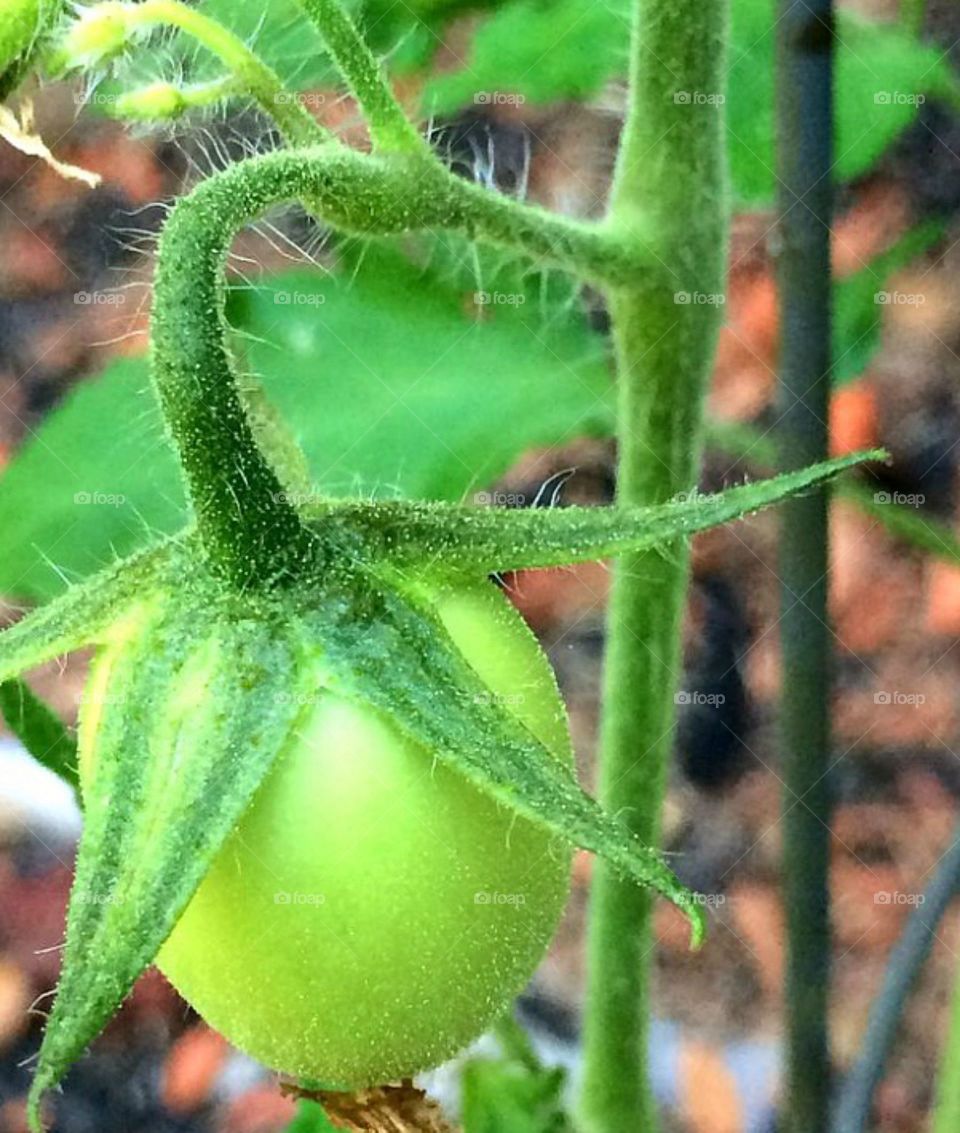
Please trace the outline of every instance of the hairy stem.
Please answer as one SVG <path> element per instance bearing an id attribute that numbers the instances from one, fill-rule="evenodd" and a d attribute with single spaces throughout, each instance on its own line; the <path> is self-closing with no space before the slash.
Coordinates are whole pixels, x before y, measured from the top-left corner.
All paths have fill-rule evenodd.
<path id="1" fill-rule="evenodd" d="M 188 35 L 221 61 L 238 83 L 279 126 L 291 145 L 309 146 L 318 144 L 329 138 L 328 132 L 319 125 L 296 95 L 287 91 L 277 74 L 239 38 L 218 22 L 179 0 L 143 0 L 143 3 L 123 5 L 124 17 L 131 31 L 158 26 L 176 28 Z"/>
<path id="2" fill-rule="evenodd" d="M 303 198 L 331 225 L 355 234 L 396 234 L 423 228 L 449 228 L 528 250 L 553 263 L 589 274 L 635 275 L 613 236 L 529 209 L 460 181 L 428 159 L 393 157 L 378 160 L 334 145 L 305 151 L 285 151 L 242 162 L 205 181 L 175 206 L 165 227 L 159 247 L 151 337 L 153 374 L 170 431 L 179 452 L 200 535 L 213 565 L 239 584 L 283 578 L 313 543 L 256 442 L 238 394 L 234 368 L 227 345 L 224 313 L 224 264 L 232 238 L 239 229 L 274 204 Z"/>
<path id="3" fill-rule="evenodd" d="M 780 714 L 783 761 L 784 904 L 787 920 L 785 1129 L 790 1133 L 829 1128 L 830 1064 L 827 1025 L 830 961 L 829 883 L 830 634 L 827 609 L 828 535 L 826 495 L 818 490 L 786 504 L 780 542 L 782 677 Z M 782 334 L 780 361 L 780 422 L 781 468 L 800 468 L 827 455 L 827 427 L 831 374 L 831 302 L 830 229 L 832 214 L 833 116 L 833 0 L 781 0 L 777 28 L 777 139 L 781 244 L 779 271 Z"/>
<path id="4" fill-rule="evenodd" d="M 375 148 L 379 150 L 413 154 L 430 152 L 426 142 L 407 117 L 394 95 L 376 59 L 349 16 L 337 0 L 298 0 L 299 4 L 318 29 L 350 90 L 356 99 L 368 123 Z"/>
<path id="5" fill-rule="evenodd" d="M 615 175 L 608 228 L 641 261 L 653 255 L 665 270 L 638 285 L 610 289 L 620 388 L 618 502 L 630 506 L 658 504 L 695 485 L 700 457 L 702 404 L 714 354 L 726 261 L 727 200 L 722 101 L 726 38 L 726 4 L 686 0 L 636 0 L 633 33 L 630 104 Z M 679 670 L 679 632 L 688 575 L 687 544 L 678 541 L 663 554 L 627 554 L 617 564 L 609 614 L 601 747 L 600 801 L 606 809 L 621 815 L 642 842 L 655 845 L 672 741 L 673 698 Z M 650 894 L 626 884 L 598 861 L 593 881 L 588 943 L 588 985 L 582 1115 L 589 1133 L 645 1132 L 656 1127 L 655 1106 L 646 1076 L 652 934 Z"/>

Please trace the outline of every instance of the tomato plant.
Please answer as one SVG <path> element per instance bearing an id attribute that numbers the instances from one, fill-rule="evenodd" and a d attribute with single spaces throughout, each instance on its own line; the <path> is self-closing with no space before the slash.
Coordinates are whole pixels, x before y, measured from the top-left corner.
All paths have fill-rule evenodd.
<path id="1" fill-rule="evenodd" d="M 169 118 L 241 96 L 273 119 L 284 147 L 234 163 L 204 180 L 170 209 L 158 248 L 148 365 L 152 389 L 183 491 L 186 520 L 174 506 L 169 534 L 74 586 L 0 635 L 0 681 L 85 644 L 97 650 L 82 713 L 79 752 L 85 822 L 70 905 L 63 968 L 33 1087 L 31 1121 L 38 1126 L 39 1102 L 111 1017 L 144 969 L 155 960 L 211 1024 L 271 1066 L 339 1090 L 380 1084 L 439 1062 L 482 1032 L 526 982 L 548 943 L 563 906 L 572 847 L 598 853 L 592 956 L 600 989 L 589 1021 L 587 1106 L 600 1130 L 635 1128 L 651 1105 L 634 1064 L 643 1051 L 643 978 L 653 890 L 685 910 L 697 945 L 704 935 L 704 910 L 655 849 L 691 535 L 818 485 L 862 458 L 857 454 L 707 497 L 689 492 L 696 479 L 703 396 L 719 328 L 726 246 L 725 140 L 719 95 L 692 112 L 676 90 L 719 91 L 726 31 L 721 4 L 636 5 L 633 91 L 608 215 L 601 224 L 571 220 L 456 177 L 401 107 L 368 45 L 338 0 L 302 0 L 300 16 L 320 36 L 367 120 L 372 152 L 359 152 L 330 134 L 250 43 L 204 9 L 169 0 L 88 5 L 77 16 L 58 3 L 36 5 L 36 32 L 7 46 L 15 79 L 27 64 L 92 71 L 136 50 L 153 29 L 173 29 L 214 58 L 222 73 L 210 81 L 128 90 L 116 104 L 133 119 Z M 390 262 L 383 243 L 427 231 L 484 243 L 595 285 L 608 296 L 619 368 L 619 501 L 609 509 L 504 509 L 313 490 L 301 446 L 239 367 L 226 311 L 225 265 L 235 234 L 276 205 L 293 201 Z M 544 654 L 487 577 L 498 571 L 540 568 L 620 556 L 614 584 L 600 801 L 583 792 L 574 775 L 562 705 Z M 502 406 L 494 405 L 492 431 L 511 433 L 498 462 L 523 446 Z M 336 414 L 342 376 L 315 412 Z M 364 417 L 334 464 L 374 428 Z M 28 696 L 23 717 L 52 722 Z"/>
<path id="2" fill-rule="evenodd" d="M 378 713 L 325 688 L 323 659 L 317 659 L 313 687 L 299 697 L 296 730 L 241 821 L 222 847 L 156 962 L 202 1016 L 239 1046 L 271 1066 L 340 1090 L 406 1077 L 449 1058 L 485 1028 L 524 986 L 552 935 L 567 896 L 570 848 L 460 778 Z M 490 583 L 441 588 L 432 596 L 438 617 L 486 687 L 480 695 L 501 703 L 566 766 L 571 758 L 563 708 L 547 660 L 515 611 Z M 103 651 L 94 672 L 81 730 L 81 775 L 89 783 L 96 754 L 98 705 L 111 698 L 111 671 L 127 662 L 123 645 Z M 185 722 L 203 707 L 204 685 L 192 663 L 186 664 L 170 715 Z"/>

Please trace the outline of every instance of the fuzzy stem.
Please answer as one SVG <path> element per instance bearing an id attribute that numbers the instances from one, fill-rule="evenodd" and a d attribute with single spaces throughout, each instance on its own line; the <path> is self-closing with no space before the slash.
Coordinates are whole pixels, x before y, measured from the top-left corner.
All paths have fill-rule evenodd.
<path id="1" fill-rule="evenodd" d="M 828 520 L 826 495 L 818 490 L 785 504 L 780 542 L 782 677 L 780 703 L 780 730 L 783 753 L 783 886 L 787 922 L 785 1131 L 791 1133 L 829 1128 L 831 1080 L 827 1021 L 830 969 L 829 867 L 831 634 L 827 609 Z M 780 0 L 777 28 L 777 140 L 781 250 L 778 268 L 781 312 L 779 435 L 783 469 L 799 468 L 826 455 L 831 369 L 831 282 L 830 241 L 833 159 L 833 0 Z"/>
<path id="2" fill-rule="evenodd" d="M 306 151 L 284 151 L 236 164 L 206 181 L 175 206 L 164 229 L 159 248 L 151 338 L 153 374 L 168 425 L 178 449 L 200 533 L 212 564 L 239 585 L 293 576 L 293 561 L 313 552 L 314 543 L 257 444 L 236 388 L 235 370 L 227 346 L 224 313 L 224 263 L 233 235 L 272 204 L 303 198 L 331 225 L 355 234 L 396 234 L 429 227 L 448 228 L 528 250 L 570 270 L 591 269 L 615 279 L 638 274 L 609 234 L 574 224 L 482 191 L 452 177 L 428 159 L 396 157 L 377 159 L 333 145 Z"/>
<path id="3" fill-rule="evenodd" d="M 350 90 L 356 99 L 368 123 L 375 148 L 381 151 L 413 154 L 430 152 L 426 142 L 407 117 L 394 95 L 374 55 L 349 16 L 337 0 L 298 0 L 300 6 L 319 31 Z"/>
<path id="4" fill-rule="evenodd" d="M 714 354 L 725 275 L 727 206 L 722 95 L 725 88 L 726 3 L 694 0 L 636 0 L 633 32 L 630 104 L 616 169 L 608 225 L 625 247 L 646 260 L 651 250 L 666 272 L 637 286 L 612 289 L 610 296 L 620 384 L 618 502 L 630 506 L 658 504 L 695 485 L 699 466 L 702 405 Z M 672 742 L 673 698 L 679 670 L 679 632 L 688 575 L 686 543 L 674 543 L 665 554 L 630 554 L 618 561 L 610 604 L 601 745 L 600 800 L 606 809 L 623 817 L 639 840 L 655 846 Z M 648 1132 L 656 1127 L 655 1105 L 646 1076 L 649 1009 L 648 981 L 653 948 L 650 893 L 625 883 L 598 861 L 592 887 L 588 945 L 588 983 L 582 1116 L 589 1133 Z"/>
<path id="5" fill-rule="evenodd" d="M 130 30 L 158 26 L 175 27 L 191 37 L 218 58 L 236 79 L 240 85 L 279 126 L 291 145 L 316 145 L 328 139 L 329 133 L 319 125 L 296 95 L 287 91 L 277 74 L 235 35 L 217 21 L 177 0 L 143 0 L 143 3 L 122 5 Z"/>

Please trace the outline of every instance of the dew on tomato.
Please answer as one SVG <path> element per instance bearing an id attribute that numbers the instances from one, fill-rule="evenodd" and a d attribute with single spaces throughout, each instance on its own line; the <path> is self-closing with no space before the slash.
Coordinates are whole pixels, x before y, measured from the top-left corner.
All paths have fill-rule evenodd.
<path id="1" fill-rule="evenodd" d="M 483 1031 L 526 984 L 554 932 L 568 893 L 570 850 L 542 829 L 495 803 L 369 708 L 320 691 L 295 740 L 280 757 L 160 953 L 157 964 L 198 1012 L 233 1043 L 275 1069 L 343 1090 L 406 1077 L 449 1058 Z M 434 592 L 437 614 L 491 692 L 563 761 L 571 760 L 565 713 L 548 663 L 526 626 L 497 589 L 486 583 Z"/>

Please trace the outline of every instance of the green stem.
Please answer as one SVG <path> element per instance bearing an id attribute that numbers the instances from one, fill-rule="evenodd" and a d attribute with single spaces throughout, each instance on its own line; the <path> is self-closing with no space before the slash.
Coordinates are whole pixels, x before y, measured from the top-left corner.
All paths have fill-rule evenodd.
<path id="1" fill-rule="evenodd" d="M 608 225 L 625 247 L 646 261 L 651 250 L 666 272 L 635 286 L 614 288 L 610 295 L 620 383 L 618 501 L 626 505 L 658 504 L 695 485 L 700 455 L 703 400 L 714 354 L 725 271 L 728 214 L 722 105 L 725 86 L 726 4 L 683 0 L 636 0 L 633 34 L 630 105 L 617 165 Z M 686 543 L 676 543 L 664 554 L 625 555 L 617 565 L 610 607 L 601 744 L 600 803 L 624 818 L 643 843 L 655 845 L 672 743 L 673 699 L 680 666 L 679 632 L 688 575 Z M 655 1106 L 646 1077 L 652 937 L 650 894 L 626 883 L 598 861 L 593 881 L 588 943 L 588 982 L 582 1115 L 589 1133 L 645 1132 L 656 1127 Z"/>
<path id="2" fill-rule="evenodd" d="M 287 91 L 277 74 L 235 35 L 217 21 L 178 0 L 145 0 L 137 4 L 105 5 L 88 9 L 75 26 L 74 40 L 82 28 L 95 24 L 101 11 L 106 27 L 121 17 L 126 34 L 133 35 L 139 30 L 160 26 L 177 28 L 200 44 L 222 62 L 238 83 L 279 126 L 291 145 L 316 145 L 329 139 L 329 133 L 319 125 L 296 95 Z M 93 63 L 81 53 L 76 58 L 69 31 L 63 42 L 54 52 L 49 62 L 53 72 L 81 65 L 89 67 Z"/>
<path id="3" fill-rule="evenodd" d="M 430 160 L 397 157 L 373 158 L 332 145 L 312 150 L 279 152 L 236 164 L 204 182 L 175 206 L 163 231 L 158 256 L 151 340 L 153 373 L 166 419 L 179 451 L 200 535 L 212 563 L 238 585 L 293 576 L 293 562 L 312 551 L 313 539 L 285 497 L 280 481 L 260 450 L 240 398 L 226 339 L 223 267 L 234 233 L 273 204 L 304 198 L 329 224 L 353 234 L 397 234 L 421 228 L 448 228 L 527 250 L 571 270 L 587 270 L 616 279 L 638 275 L 618 246 L 616 235 L 574 224 L 486 192 L 453 177 Z"/>
<path id="4" fill-rule="evenodd" d="M 900 22 L 904 29 L 914 36 L 919 37 L 923 32 L 925 25 L 927 0 L 901 0 L 900 7 Z"/>
<path id="5" fill-rule="evenodd" d="M 356 99 L 368 123 L 375 148 L 382 151 L 413 154 L 430 152 L 427 143 L 407 117 L 394 95 L 375 57 L 353 22 L 337 0 L 298 0 L 301 7 L 318 29 L 350 90 Z"/>
<path id="6" fill-rule="evenodd" d="M 950 1018 L 946 1044 L 937 1076 L 937 1097 L 933 1120 L 931 1127 L 932 1133 L 955 1133 L 960 1126 L 960 977 L 955 982 L 952 998 Z"/>
<path id="7" fill-rule="evenodd" d="M 780 717 L 783 758 L 783 878 L 787 922 L 785 1130 L 792 1133 L 829 1128 L 831 1070 L 827 1024 L 830 966 L 829 878 L 831 637 L 827 607 L 828 550 L 827 499 L 821 490 L 785 504 L 780 541 L 782 675 Z M 783 469 L 801 468 L 824 457 L 828 449 L 827 425 L 831 379 L 832 289 L 830 255 L 833 160 L 833 0 L 780 0 L 777 28 L 777 139 L 781 249 L 778 270 L 781 312 L 779 435 Z"/>

